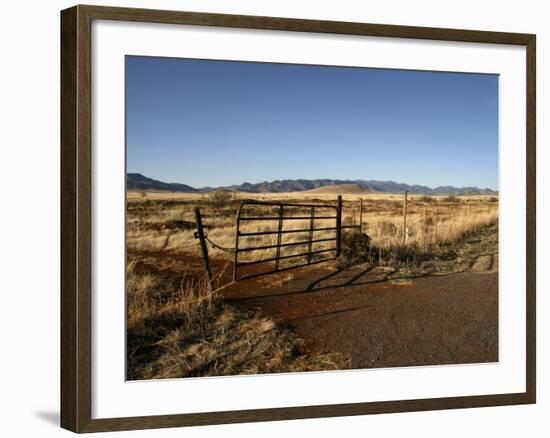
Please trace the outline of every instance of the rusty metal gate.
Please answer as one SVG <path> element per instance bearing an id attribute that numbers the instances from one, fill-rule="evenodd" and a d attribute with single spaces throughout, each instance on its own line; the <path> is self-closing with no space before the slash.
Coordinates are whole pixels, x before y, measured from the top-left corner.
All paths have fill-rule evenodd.
<path id="1" fill-rule="evenodd" d="M 360 229 L 360 225 L 342 225 L 342 197 L 338 196 L 336 205 L 324 204 L 307 204 L 249 200 L 241 203 L 237 211 L 234 256 L 233 280 L 236 281 L 258 275 L 262 275 L 309 265 L 333 259 L 339 256 L 341 251 L 342 230 L 349 228 Z M 243 231 L 243 224 L 251 224 L 255 222 L 273 223 L 272 229 L 264 230 Z M 275 250 L 275 255 L 268 257 L 243 261 L 242 254 L 252 255 L 254 252 Z M 273 263 L 272 269 L 241 276 L 242 270 L 252 266 L 269 264 Z M 265 236 L 275 237 L 275 243 L 254 245 L 254 241 Z M 285 229 L 285 224 L 296 221 L 306 221 L 307 227 Z M 284 236 L 290 234 L 306 234 L 307 238 L 301 238 L 296 241 L 284 242 Z M 292 247 L 305 247 L 305 250 L 294 254 L 281 254 L 281 250 Z M 305 263 L 295 264 L 289 266 L 281 267 L 281 261 L 291 261 L 305 258 Z M 321 243 L 325 245 L 330 242 L 334 242 L 334 246 L 328 248 L 314 249 L 314 245 Z M 330 226 L 315 226 L 320 221 L 329 221 Z M 318 232 L 330 232 L 330 237 L 318 237 Z M 246 214 L 250 209 L 254 215 Z M 264 216 L 258 213 L 266 212 Z M 293 211 L 292 215 L 286 214 Z"/>

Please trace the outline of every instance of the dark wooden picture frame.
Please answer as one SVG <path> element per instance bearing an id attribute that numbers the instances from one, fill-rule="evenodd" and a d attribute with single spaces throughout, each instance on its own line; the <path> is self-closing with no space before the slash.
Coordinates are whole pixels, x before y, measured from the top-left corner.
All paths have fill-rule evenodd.
<path id="1" fill-rule="evenodd" d="M 357 415 L 536 403 L 536 284 L 535 220 L 536 214 L 535 98 L 536 84 L 535 73 L 536 35 L 526 34 L 416 27 L 282 18 L 104 7 L 79 5 L 61 12 L 61 426 L 75 432 L 88 432 L 151 428 Z M 526 306 L 526 392 L 518 393 L 375 402 L 171 415 L 92 419 L 92 310 L 91 265 L 92 229 L 91 84 L 91 25 L 93 20 L 110 20 L 304 32 L 499 44 L 526 46 L 526 129 L 527 165 Z"/>

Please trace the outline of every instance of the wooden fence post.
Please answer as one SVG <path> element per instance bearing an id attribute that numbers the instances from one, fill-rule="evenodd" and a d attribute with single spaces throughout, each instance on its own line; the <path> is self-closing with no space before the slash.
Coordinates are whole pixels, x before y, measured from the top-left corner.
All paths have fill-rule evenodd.
<path id="1" fill-rule="evenodd" d="M 336 257 L 339 257 L 341 252 L 341 237 L 342 215 L 342 196 L 338 194 L 337 202 L 337 206 L 336 227 Z"/>
<path id="2" fill-rule="evenodd" d="M 200 210 L 198 207 L 194 209 L 195 213 L 195 218 L 197 230 L 195 237 L 199 239 L 201 250 L 201 252 L 204 263 L 208 284 L 211 289 L 212 285 L 212 273 L 209 261 L 208 252 L 201 216 Z"/>
<path id="3" fill-rule="evenodd" d="M 408 191 L 405 191 L 404 195 L 403 214 L 403 244 L 406 245 L 407 243 L 407 217 L 408 197 Z"/>

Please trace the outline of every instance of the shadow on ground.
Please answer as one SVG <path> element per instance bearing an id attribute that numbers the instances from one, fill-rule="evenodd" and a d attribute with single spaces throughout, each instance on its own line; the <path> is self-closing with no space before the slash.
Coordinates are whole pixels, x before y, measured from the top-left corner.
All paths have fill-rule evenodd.
<path id="1" fill-rule="evenodd" d="M 338 352 L 350 358 L 353 368 L 367 368 L 441 364 L 498 362 L 498 273 L 470 271 L 456 274 L 434 275 L 431 271 L 410 273 L 387 267 L 356 266 L 340 270 L 333 264 L 327 263 L 319 267 L 300 268 L 294 271 L 246 280 L 229 285 L 223 291 L 224 299 L 240 307 L 260 310 L 266 314 L 290 324 L 311 352 Z"/>

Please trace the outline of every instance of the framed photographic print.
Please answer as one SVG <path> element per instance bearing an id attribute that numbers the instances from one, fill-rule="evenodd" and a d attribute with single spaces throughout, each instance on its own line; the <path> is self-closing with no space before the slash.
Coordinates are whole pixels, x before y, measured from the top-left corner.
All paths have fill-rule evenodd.
<path id="1" fill-rule="evenodd" d="M 76 6 L 61 12 L 61 217 L 62 286 L 61 291 L 61 427 L 77 432 L 135 429 L 535 403 L 535 36 L 527 34 L 88 6 Z"/>

